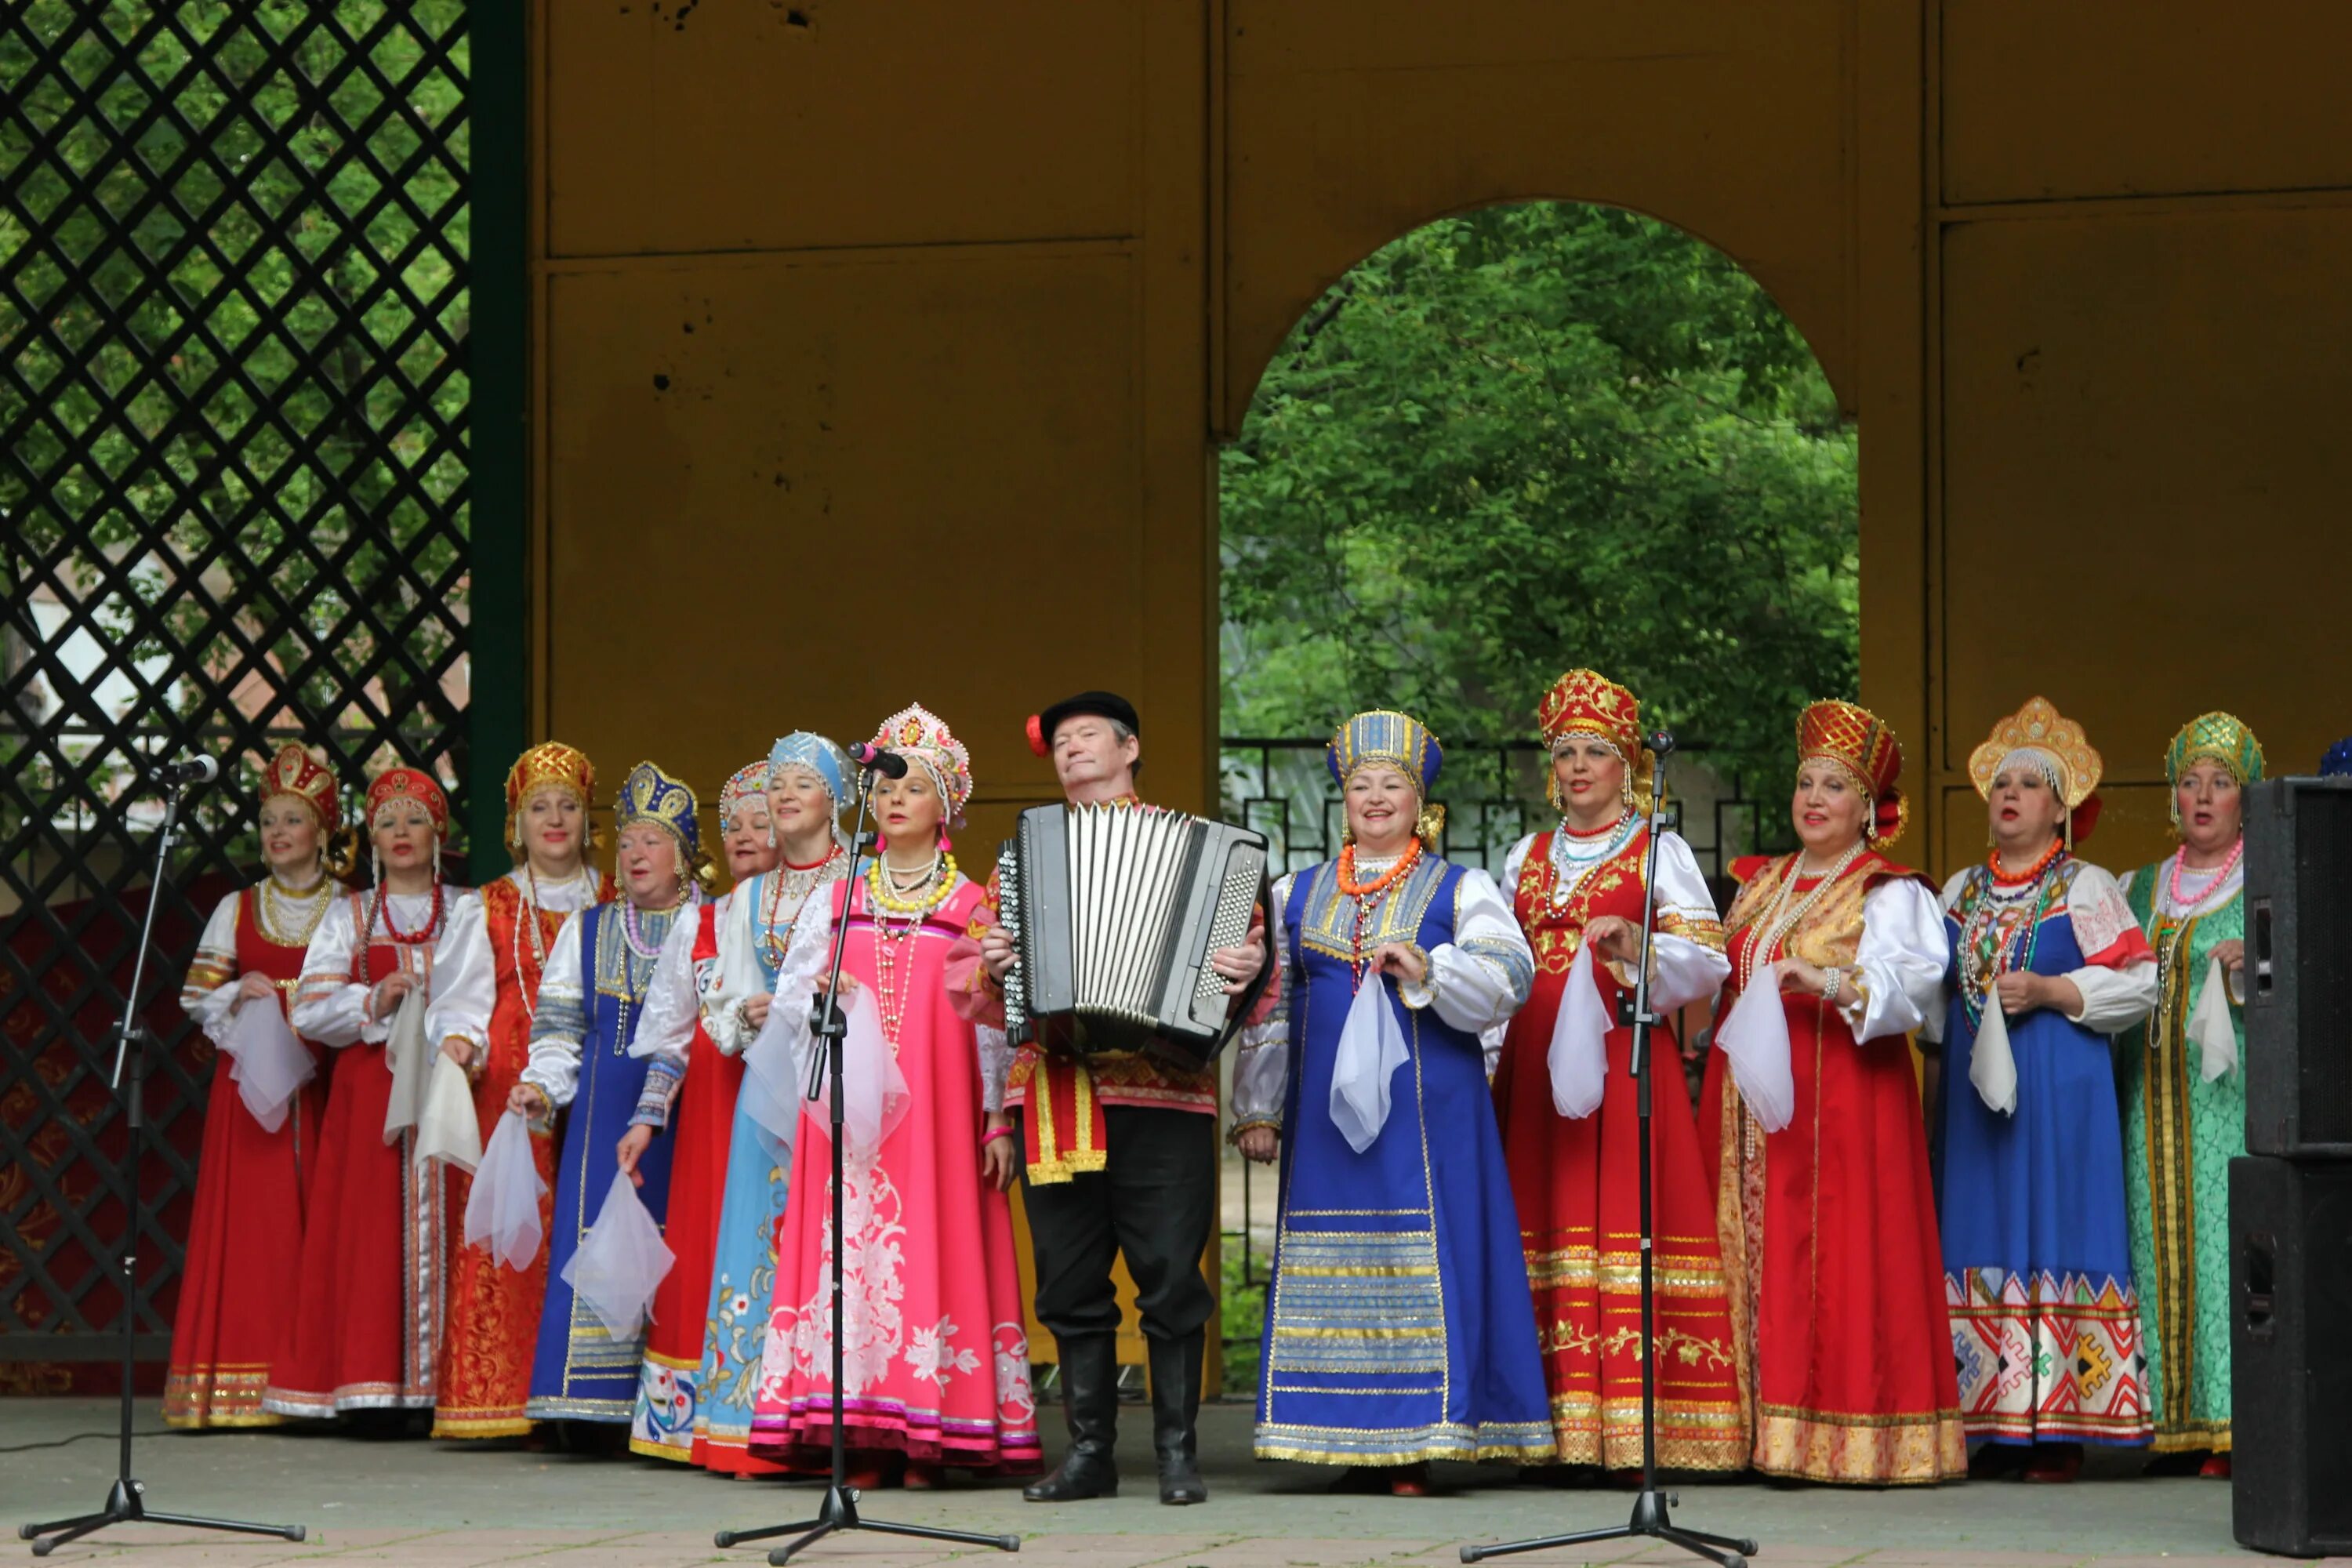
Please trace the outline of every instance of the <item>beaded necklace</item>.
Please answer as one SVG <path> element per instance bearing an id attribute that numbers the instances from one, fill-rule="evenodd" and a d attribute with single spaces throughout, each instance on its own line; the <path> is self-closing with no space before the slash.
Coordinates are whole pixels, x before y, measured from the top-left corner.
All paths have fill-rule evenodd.
<path id="1" fill-rule="evenodd" d="M 759 921 L 758 942 L 761 956 L 771 973 L 780 971 L 788 954 L 791 938 L 818 886 L 826 880 L 827 870 L 843 858 L 845 852 L 836 843 L 823 859 L 804 867 L 785 860 L 779 870 L 769 873 Z M 783 911 L 783 900 L 789 893 L 793 901 L 789 914 Z"/>
<path id="2" fill-rule="evenodd" d="M 389 897 L 381 882 L 370 892 L 365 919 L 357 941 L 361 984 L 372 985 L 372 937 L 380 918 L 390 941 L 397 947 L 420 945 L 436 942 L 443 925 L 445 887 L 436 880 L 432 887 L 432 900 L 428 918 L 419 931 L 402 932 L 394 922 Z"/>
<path id="3" fill-rule="evenodd" d="M 656 960 L 659 957 L 662 942 L 657 939 L 648 945 L 642 937 L 638 916 L 638 909 L 634 900 L 623 900 L 623 932 L 629 948 L 640 959 Z M 672 904 L 658 912 L 674 912 L 686 907 L 693 899 L 693 888 L 689 882 Z"/>
<path id="4" fill-rule="evenodd" d="M 1357 846 L 1350 844 L 1343 847 L 1337 870 L 1338 888 L 1342 896 L 1354 900 L 1355 916 L 1351 936 L 1353 989 L 1360 990 L 1369 963 L 1364 942 L 1367 931 L 1373 929 L 1376 914 L 1390 890 L 1416 867 L 1423 847 L 1416 837 L 1386 871 L 1368 882 L 1357 879 Z"/>
<path id="5" fill-rule="evenodd" d="M 1791 893 L 1801 878 L 1802 852 L 1792 858 L 1770 910 L 1745 955 L 1739 990 L 1746 991 L 1759 963 L 1797 928 L 1828 891 L 1852 868 L 1864 850 L 1864 842 L 1857 841 L 1791 906 Z"/>
<path id="6" fill-rule="evenodd" d="M 2036 883 L 2064 851 L 2064 841 L 2062 837 L 2054 840 L 2037 859 L 2021 871 L 2011 873 L 2004 868 L 1998 847 L 1990 853 L 1987 863 L 1990 879 L 1995 885 L 2005 888 L 2018 888 Z"/>
<path id="7" fill-rule="evenodd" d="M 1961 910 L 1959 952 L 1962 1003 L 1972 1027 L 1979 1024 L 1988 994 L 2002 973 L 2031 970 L 2037 949 L 2040 928 L 2067 885 L 2060 858 L 2044 859 L 2038 881 L 2011 890 L 1995 886 L 1990 873 L 1972 877 Z"/>
<path id="8" fill-rule="evenodd" d="M 2181 878 L 2185 864 L 2185 850 L 2174 855 L 2168 877 L 2168 895 L 2179 918 L 2188 918 L 2224 886 L 2242 858 L 2244 840 L 2241 834 L 2221 865 L 2212 868 L 2211 879 L 2202 892 L 2191 899 L 2183 892 Z"/>
<path id="9" fill-rule="evenodd" d="M 1555 913 L 1564 909 L 1591 872 L 1614 858 L 1633 837 L 1643 819 L 1630 808 L 1612 826 L 1588 833 L 1571 827 L 1564 815 L 1553 840 L 1552 862 L 1555 871 L 1546 898 Z M 1588 856 L 1581 847 L 1597 843 L 1597 850 Z"/>
<path id="10" fill-rule="evenodd" d="M 323 874 L 317 879 L 314 891 L 288 889 L 274 871 L 258 886 L 256 901 L 257 919 L 263 940 L 280 947 L 306 947 L 333 900 L 334 883 Z M 281 893 L 297 911 L 293 918 L 300 927 L 289 936 L 282 913 L 275 907 Z"/>
<path id="11" fill-rule="evenodd" d="M 916 936 L 929 914 L 942 905 L 957 888 L 957 865 L 951 853 L 936 856 L 922 882 L 902 893 L 887 887 L 884 862 L 878 856 L 866 879 L 875 945 L 876 992 L 883 1032 L 896 1054 L 907 1008 L 914 991 L 914 963 L 907 946 Z"/>
<path id="12" fill-rule="evenodd" d="M 649 946 L 643 939 L 638 921 L 638 910 L 633 901 L 620 900 L 620 928 L 624 951 L 612 954 L 618 973 L 612 976 L 616 1010 L 614 1053 L 616 1058 L 626 1055 L 632 1037 L 630 1019 L 632 1008 L 641 1002 L 653 976 L 652 964 L 657 963 L 664 942 L 656 939 Z M 674 914 L 694 902 L 694 888 L 690 882 L 677 901 L 654 914 Z M 610 912 L 607 909 L 608 922 L 598 936 L 597 967 L 601 974 L 605 971 Z M 640 976 L 638 964 L 647 966 Z"/>
<path id="13" fill-rule="evenodd" d="M 536 974 L 543 974 L 547 955 L 539 916 L 545 909 L 533 866 L 526 859 L 524 869 L 526 885 L 525 908 L 519 911 L 510 934 L 510 956 L 528 1020 L 535 1022 Z M 559 890 L 572 888 L 585 880 L 590 882 L 590 903 L 593 903 L 593 874 L 583 868 L 555 887 Z M 526 929 L 532 965 L 526 970 L 522 957 Z"/>

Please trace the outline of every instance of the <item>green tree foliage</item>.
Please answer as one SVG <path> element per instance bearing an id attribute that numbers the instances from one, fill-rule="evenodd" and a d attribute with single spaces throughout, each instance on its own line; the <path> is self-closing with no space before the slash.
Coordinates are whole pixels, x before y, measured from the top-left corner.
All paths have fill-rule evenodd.
<path id="1" fill-rule="evenodd" d="M 467 568 L 466 6 L 462 0 L 123 0 L 102 5 L 29 0 L 0 14 L 0 78 L 10 89 L 0 140 L 11 193 L 0 211 L 0 580 L 13 596 L 38 584 L 87 611 L 113 671 L 167 666 L 159 685 L 138 674 L 141 710 L 164 701 L 243 742 L 254 725 L 276 733 L 344 732 L 361 752 L 399 731 L 415 751 L 457 753 L 437 682 L 461 651 Z M 126 766 L 89 732 L 108 720 L 52 689 L 67 715 L 5 715 L 47 730 L 77 727 L 26 776 L 29 797 L 100 791 Z M 12 673 L 34 635 L 12 624 Z M 225 713 L 232 691 L 247 718 L 242 728 Z"/>
<path id="2" fill-rule="evenodd" d="M 1633 686 L 1654 718 L 1711 743 L 1717 773 L 1780 768 L 1791 752 L 1793 715 L 1810 699 L 1853 695 L 1857 672 L 1857 443 L 1808 346 L 1764 291 L 1727 257 L 1677 229 L 1616 208 L 1548 203 L 1486 210 L 1419 228 L 1360 263 L 1305 318 L 1273 361 L 1222 473 L 1226 732 L 1322 733 L 1343 714 L 1375 704 L 1415 710 L 1443 736 L 1494 740 L 1529 733 L 1534 702 L 1562 668 L 1587 664 Z"/>

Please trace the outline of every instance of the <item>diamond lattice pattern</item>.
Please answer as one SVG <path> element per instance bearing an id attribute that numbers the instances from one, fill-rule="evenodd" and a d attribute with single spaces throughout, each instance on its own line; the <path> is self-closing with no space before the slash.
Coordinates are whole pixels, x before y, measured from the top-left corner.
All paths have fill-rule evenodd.
<path id="1" fill-rule="evenodd" d="M 0 573 L 8 605 L 0 685 L 0 910 L 9 927 L 0 974 L 0 1335 L 58 1334 L 58 1359 L 104 1352 L 89 1336 L 114 1310 L 105 1263 L 118 1239 L 105 1174 L 122 1132 L 100 1074 L 143 900 L 156 807 L 136 781 L 145 759 L 200 748 L 224 759 L 222 783 L 198 798 L 157 923 L 166 936 L 146 989 L 169 995 L 212 899 L 251 874 L 252 781 L 268 747 L 289 736 L 324 745 L 347 787 L 396 753 L 461 786 L 467 640 L 467 42 L 463 0 L 218 0 L 177 5 L 16 0 L 0 23 Z M 168 1291 L 211 1057 L 169 1004 L 148 1010 L 166 1043 L 149 1096 L 160 1137 L 140 1328 L 168 1331 Z"/>

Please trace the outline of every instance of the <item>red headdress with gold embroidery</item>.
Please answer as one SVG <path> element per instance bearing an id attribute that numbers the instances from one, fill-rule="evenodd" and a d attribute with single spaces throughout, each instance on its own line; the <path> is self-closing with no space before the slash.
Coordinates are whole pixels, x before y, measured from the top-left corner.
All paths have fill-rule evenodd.
<path id="1" fill-rule="evenodd" d="M 1898 838 L 1907 824 L 1908 804 L 1897 786 L 1902 766 L 1902 750 L 1891 729 L 1879 718 L 1855 704 L 1828 699 L 1808 706 L 1800 716 L 1797 727 L 1799 763 L 1821 758 L 1841 765 L 1870 798 L 1873 808 L 1864 832 L 1874 847 L 1882 848 Z"/>
<path id="2" fill-rule="evenodd" d="M 324 756 L 290 742 L 281 746 L 261 772 L 260 797 L 264 800 L 289 796 L 310 807 L 323 833 L 332 834 L 340 826 L 340 805 L 336 781 Z"/>
<path id="3" fill-rule="evenodd" d="M 1537 714 L 1540 736 L 1556 755 L 1563 742 L 1574 735 L 1591 735 L 1603 741 L 1626 763 L 1626 799 L 1629 805 L 1639 794 L 1647 790 L 1655 760 L 1644 742 L 1638 699 L 1627 689 L 1588 668 L 1576 668 L 1562 674 L 1539 702 Z M 1557 778 L 1548 778 L 1548 793 L 1559 805 Z"/>
<path id="4" fill-rule="evenodd" d="M 385 805 L 396 799 L 411 799 L 426 810 L 438 837 L 446 837 L 450 819 L 446 797 L 437 782 L 423 771 L 403 765 L 386 769 L 372 779 L 367 794 L 367 821 L 372 826 Z"/>

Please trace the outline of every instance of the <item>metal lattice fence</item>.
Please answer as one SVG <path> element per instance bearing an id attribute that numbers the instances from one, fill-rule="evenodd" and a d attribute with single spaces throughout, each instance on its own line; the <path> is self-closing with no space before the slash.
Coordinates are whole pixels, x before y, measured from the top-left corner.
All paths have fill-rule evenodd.
<path id="1" fill-rule="evenodd" d="M 1342 793 L 1328 773 L 1325 739 L 1300 737 L 1226 737 L 1221 743 L 1221 807 L 1225 817 L 1267 834 L 1277 868 L 1296 872 L 1333 858 L 1339 850 L 1345 814 Z M 1558 822 L 1544 792 L 1545 747 L 1538 742 L 1449 744 L 1434 797 L 1447 806 L 1441 851 L 1446 858 L 1500 875 L 1507 852 L 1521 837 Z M 1785 808 L 1752 798 L 1739 778 L 1720 779 L 1706 767 L 1704 743 L 1686 743 L 1677 751 L 1668 779 L 1676 823 L 1714 889 L 1718 908 L 1727 908 L 1736 887 L 1728 874 L 1732 860 L 1747 853 L 1784 852 L 1796 847 Z M 1273 1184 L 1268 1175 L 1244 1161 L 1237 1167 L 1238 1205 L 1229 1194 L 1223 1228 L 1228 1254 L 1238 1261 L 1234 1284 L 1252 1289 L 1264 1288 L 1264 1252 L 1271 1238 Z"/>
<path id="2" fill-rule="evenodd" d="M 55 1363 L 101 1354 L 117 1300 L 108 1268 L 122 1223 L 110 1183 L 123 1129 L 103 1079 L 104 1036 L 123 1003 L 158 809 L 139 776 L 152 759 L 200 749 L 223 758 L 223 781 L 195 799 L 173 888 L 158 910 L 159 951 L 143 1011 L 166 1045 L 149 1092 L 160 1158 L 150 1162 L 138 1321 L 145 1352 L 161 1351 L 211 1056 L 169 1000 L 212 898 L 250 877 L 252 782 L 269 747 L 287 737 L 323 745 L 347 785 L 396 753 L 463 786 L 467 633 L 467 8 L 461 0 L 23 0 L 0 13 L 0 581 L 9 603 L 0 667 L 0 1362 Z"/>

